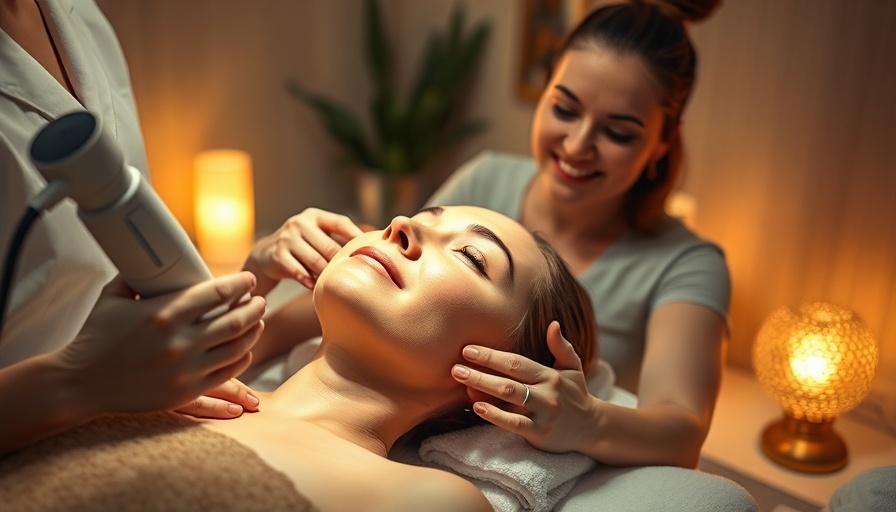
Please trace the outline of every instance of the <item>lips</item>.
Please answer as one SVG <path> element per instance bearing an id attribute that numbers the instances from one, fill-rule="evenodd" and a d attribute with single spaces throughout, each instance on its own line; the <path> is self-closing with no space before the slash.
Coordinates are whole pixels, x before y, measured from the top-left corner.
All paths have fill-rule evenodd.
<path id="1" fill-rule="evenodd" d="M 601 174 L 601 172 L 596 170 L 585 170 L 575 167 L 559 158 L 555 158 L 553 167 L 556 175 L 566 181 L 574 183 L 583 183 Z"/>
<path id="2" fill-rule="evenodd" d="M 366 246 L 358 249 L 351 253 L 351 257 L 358 256 L 362 256 L 364 261 L 380 273 L 392 280 L 398 288 L 402 289 L 404 287 L 402 278 L 394 262 L 383 252 L 371 246 Z"/>

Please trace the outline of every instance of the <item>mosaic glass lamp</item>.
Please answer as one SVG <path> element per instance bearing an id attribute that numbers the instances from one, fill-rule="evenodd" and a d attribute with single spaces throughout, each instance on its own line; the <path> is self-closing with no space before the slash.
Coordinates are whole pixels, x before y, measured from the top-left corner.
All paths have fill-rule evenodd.
<path id="1" fill-rule="evenodd" d="M 769 425 L 762 434 L 761 445 L 764 453 L 778 464 L 801 472 L 824 473 L 836 471 L 844 467 L 848 460 L 846 445 L 832 427 L 835 418 L 858 404 L 867 394 L 871 387 L 878 361 L 878 348 L 872 333 L 865 322 L 851 310 L 825 302 L 807 302 L 797 308 L 783 307 L 773 311 L 760 328 L 753 350 L 753 364 L 759 383 L 784 409 L 783 418 Z"/>

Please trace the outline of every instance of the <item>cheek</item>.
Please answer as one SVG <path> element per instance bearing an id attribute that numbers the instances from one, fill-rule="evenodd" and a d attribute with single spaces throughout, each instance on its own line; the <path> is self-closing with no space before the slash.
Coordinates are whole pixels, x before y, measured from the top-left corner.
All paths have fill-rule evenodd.
<path id="1" fill-rule="evenodd" d="M 427 288 L 425 298 L 417 304 L 422 315 L 429 318 L 421 318 L 416 330 L 416 334 L 432 340 L 451 361 L 458 357 L 463 346 L 472 343 L 482 344 L 488 346 L 497 346 L 503 339 L 512 321 L 514 307 L 490 283 L 480 282 L 479 277 L 460 278 L 455 274 L 438 277 L 430 275 L 432 285 Z"/>
<path id="2" fill-rule="evenodd" d="M 562 135 L 559 123 L 553 116 L 549 110 L 544 108 L 539 108 L 534 116 L 532 125 L 531 142 L 533 154 L 537 160 L 543 156 L 549 154 L 551 145 L 556 139 Z"/>
<path id="3" fill-rule="evenodd" d="M 644 145 L 632 146 L 625 146 L 614 143 L 603 138 L 599 147 L 599 153 L 612 171 L 621 179 L 626 179 L 630 177 L 638 178 L 647 164 L 650 156 L 649 152 Z"/>

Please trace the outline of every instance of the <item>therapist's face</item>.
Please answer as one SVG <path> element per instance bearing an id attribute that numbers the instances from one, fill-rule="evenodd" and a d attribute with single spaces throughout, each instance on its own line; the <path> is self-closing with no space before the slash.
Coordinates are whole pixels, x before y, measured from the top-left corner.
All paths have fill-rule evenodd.
<path id="1" fill-rule="evenodd" d="M 665 117 L 655 79 L 640 57 L 611 50 L 601 45 L 594 44 L 583 48 L 569 50 L 559 61 L 537 107 L 532 126 L 532 151 L 540 172 L 538 185 L 557 200 L 569 203 L 587 202 L 604 205 L 622 204 L 625 195 L 637 181 L 651 161 L 655 161 L 668 151 L 668 142 L 660 137 Z"/>
<path id="2" fill-rule="evenodd" d="M 352 240 L 334 257 L 319 278 L 314 291 L 314 300 L 325 338 L 332 335 L 342 339 L 365 339 L 353 349 L 368 352 L 381 364 L 388 364 L 411 372 L 423 370 L 432 381 L 446 377 L 446 383 L 454 385 L 449 372 L 451 365 L 459 361 L 462 346 L 472 343 L 501 348 L 502 342 L 521 320 L 527 308 L 536 281 L 547 274 L 546 264 L 532 236 L 516 222 L 498 213 L 476 207 L 447 207 L 424 210 L 411 218 L 397 216 L 385 230 L 366 233 Z"/>

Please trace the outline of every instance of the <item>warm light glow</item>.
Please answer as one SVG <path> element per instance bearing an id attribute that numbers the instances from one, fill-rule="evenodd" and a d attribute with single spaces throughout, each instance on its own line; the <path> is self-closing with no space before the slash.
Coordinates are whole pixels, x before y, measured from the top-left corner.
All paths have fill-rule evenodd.
<path id="1" fill-rule="evenodd" d="M 198 246 L 203 257 L 216 273 L 238 270 L 254 242 L 254 197 L 251 158 L 246 152 L 235 150 L 211 150 L 200 153 L 195 160 L 194 188 L 195 194 L 195 222 Z"/>
<path id="2" fill-rule="evenodd" d="M 682 191 L 675 191 L 667 199 L 665 210 L 668 215 L 674 217 L 679 218 L 685 226 L 691 229 L 696 229 L 697 213 L 697 205 L 696 198 L 692 195 Z"/>
<path id="3" fill-rule="evenodd" d="M 815 387 L 822 391 L 832 375 L 836 373 L 836 366 L 828 354 L 826 340 L 815 333 L 790 339 L 792 354 L 790 361 L 790 367 L 793 377 L 803 385 L 809 387 Z"/>
<path id="4" fill-rule="evenodd" d="M 759 383 L 785 409 L 781 419 L 771 423 L 763 430 L 760 443 L 763 453 L 776 463 L 793 470 L 811 473 L 827 473 L 841 470 L 849 461 L 847 445 L 832 427 L 836 418 L 859 403 L 868 393 L 873 380 L 878 360 L 877 344 L 868 326 L 851 310 L 825 302 L 817 301 L 802 304 L 799 308 L 782 307 L 772 312 L 760 328 L 753 350 L 753 363 Z"/>
<path id="5" fill-rule="evenodd" d="M 753 360 L 758 380 L 770 395 L 783 406 L 786 412 L 796 418 L 814 422 L 829 421 L 859 403 L 870 389 L 878 359 L 877 345 L 869 328 L 856 314 L 847 309 L 824 302 L 813 302 L 802 305 L 797 309 L 781 308 L 773 312 L 761 327 L 754 347 Z"/>

